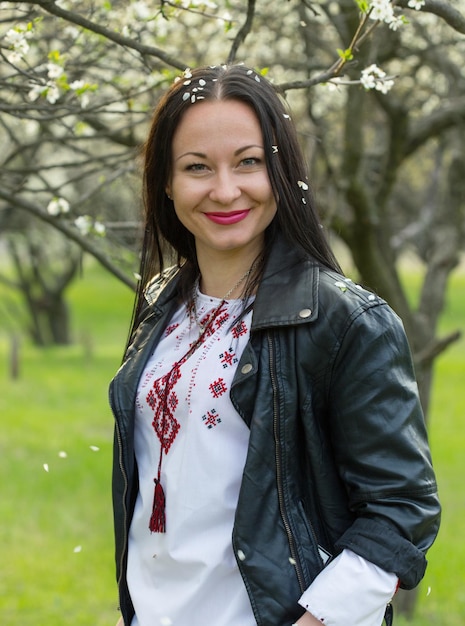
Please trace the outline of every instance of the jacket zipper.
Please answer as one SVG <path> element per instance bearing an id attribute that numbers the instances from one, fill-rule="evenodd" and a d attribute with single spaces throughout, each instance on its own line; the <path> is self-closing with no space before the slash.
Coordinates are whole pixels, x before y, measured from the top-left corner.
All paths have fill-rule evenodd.
<path id="1" fill-rule="evenodd" d="M 278 399 L 278 391 L 277 376 L 275 370 L 275 365 L 273 339 L 269 331 L 267 334 L 269 349 L 269 362 L 271 383 L 273 400 L 273 427 L 275 443 L 275 452 L 276 470 L 278 499 L 281 516 L 287 536 L 291 555 L 295 569 L 299 585 L 302 593 L 306 590 L 307 586 L 305 583 L 299 559 L 297 553 L 295 539 L 293 535 L 285 508 L 283 483 L 282 478 L 282 459 L 281 448 L 278 425 L 279 420 Z"/>

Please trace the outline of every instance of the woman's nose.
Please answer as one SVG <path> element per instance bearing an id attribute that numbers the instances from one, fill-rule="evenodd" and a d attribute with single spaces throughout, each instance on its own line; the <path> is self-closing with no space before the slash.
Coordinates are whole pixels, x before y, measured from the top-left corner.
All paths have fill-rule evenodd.
<path id="1" fill-rule="evenodd" d="M 225 205 L 230 204 L 241 195 L 241 190 L 236 176 L 231 171 L 222 171 L 217 173 L 213 179 L 213 184 L 209 196 L 212 201 Z"/>

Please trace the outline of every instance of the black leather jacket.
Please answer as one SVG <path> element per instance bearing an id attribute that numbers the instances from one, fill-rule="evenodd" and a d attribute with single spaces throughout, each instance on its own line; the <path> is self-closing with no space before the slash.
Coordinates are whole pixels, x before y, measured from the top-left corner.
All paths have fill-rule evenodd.
<path id="1" fill-rule="evenodd" d="M 256 296 L 250 340 L 239 363 L 230 393 L 233 404 L 250 428 L 249 451 L 243 475 L 232 540 L 237 560 L 259 626 L 289 626 L 303 613 L 296 601 L 324 566 L 323 553 L 336 554 L 346 547 L 387 571 L 396 573 L 405 589 L 412 588 L 421 580 L 426 566 L 425 553 L 434 540 L 439 526 L 440 509 L 409 348 L 400 320 L 384 301 L 331 271 L 301 257 L 282 240 L 276 241 Z M 126 585 L 127 537 L 137 491 L 137 471 L 133 451 L 134 405 L 137 383 L 146 362 L 177 305 L 176 277 L 171 271 L 168 278 L 155 281 L 147 293 L 147 313 L 110 388 L 111 405 L 116 419 L 113 482 L 117 574 L 123 618 L 128 626 L 134 611 Z"/>

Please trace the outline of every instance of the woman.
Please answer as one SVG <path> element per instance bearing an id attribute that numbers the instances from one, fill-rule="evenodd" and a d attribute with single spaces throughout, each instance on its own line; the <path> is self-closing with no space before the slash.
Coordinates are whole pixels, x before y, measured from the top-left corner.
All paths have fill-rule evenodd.
<path id="1" fill-rule="evenodd" d="M 397 586 L 412 588 L 421 580 L 426 566 L 425 553 L 434 540 L 439 524 L 439 504 L 409 350 L 401 322 L 384 301 L 344 278 L 324 238 L 307 184 L 304 162 L 289 115 L 269 82 L 245 66 L 220 66 L 188 71 L 167 93 L 156 110 L 145 150 L 144 184 L 146 219 L 139 289 L 129 343 L 123 364 L 111 384 L 111 403 L 116 420 L 113 486 L 117 572 L 123 625 L 226 626 L 278 625 L 379 626 Z"/>

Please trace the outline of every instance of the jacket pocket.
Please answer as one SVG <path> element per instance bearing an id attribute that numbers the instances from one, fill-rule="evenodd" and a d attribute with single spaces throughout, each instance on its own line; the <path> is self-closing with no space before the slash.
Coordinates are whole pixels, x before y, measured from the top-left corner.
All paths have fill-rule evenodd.
<path id="1" fill-rule="evenodd" d="M 299 532 L 299 551 L 305 555 L 306 564 L 311 576 L 312 581 L 321 570 L 327 565 L 332 558 L 332 554 L 319 542 L 317 534 L 306 512 L 304 503 L 301 499 L 298 503 L 298 508 L 300 527 L 304 529 L 305 535 Z"/>

